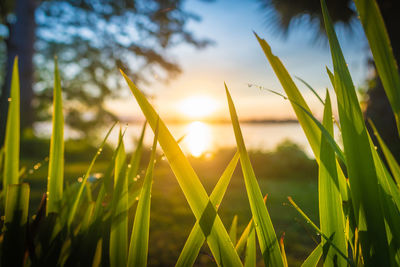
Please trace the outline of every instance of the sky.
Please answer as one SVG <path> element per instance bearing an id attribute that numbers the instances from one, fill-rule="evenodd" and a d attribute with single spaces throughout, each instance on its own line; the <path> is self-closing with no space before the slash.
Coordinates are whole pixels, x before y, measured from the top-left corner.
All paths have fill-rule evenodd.
<path id="1" fill-rule="evenodd" d="M 244 120 L 253 119 L 280 119 L 295 118 L 289 102 L 271 93 L 248 84 L 257 85 L 280 92 L 284 92 L 253 34 L 253 30 L 271 45 L 273 53 L 280 58 L 293 78 L 297 76 L 308 82 L 323 97 L 327 88 L 333 93 L 328 77 L 325 71 L 325 65 L 332 69 L 330 53 L 327 43 L 315 43 L 313 36 L 308 27 L 295 27 L 285 39 L 268 27 L 265 12 L 260 7 L 260 3 L 256 0 L 217 0 L 213 2 L 204 2 L 196 0 L 189 0 L 184 3 L 186 9 L 195 13 L 201 17 L 201 22 L 193 21 L 188 24 L 188 29 L 193 32 L 195 36 L 210 39 L 215 43 L 202 50 L 198 50 L 187 44 L 179 45 L 169 50 L 169 54 L 180 66 L 183 73 L 166 84 L 154 81 L 140 89 L 155 96 L 153 103 L 163 119 L 183 118 L 190 119 L 189 115 L 182 111 L 182 107 L 188 106 L 187 98 L 195 98 L 199 96 L 213 100 L 213 111 L 210 117 L 227 120 L 229 116 L 224 87 L 224 81 L 231 92 L 240 119 Z M 369 55 L 365 38 L 361 30 L 353 36 L 339 34 L 339 38 L 342 48 L 356 87 L 363 86 L 368 73 L 367 64 L 367 59 Z M 137 119 L 142 117 L 138 106 L 126 86 L 123 99 L 109 101 L 106 106 L 120 116 Z M 303 93 L 314 114 L 318 117 L 322 116 L 322 106 L 315 97 L 299 81 L 294 80 Z"/>

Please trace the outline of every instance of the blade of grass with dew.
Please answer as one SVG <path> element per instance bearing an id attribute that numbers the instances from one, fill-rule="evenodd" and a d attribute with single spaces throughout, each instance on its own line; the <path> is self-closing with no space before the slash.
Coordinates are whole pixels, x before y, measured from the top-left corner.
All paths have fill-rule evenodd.
<path id="1" fill-rule="evenodd" d="M 132 154 L 130 162 L 128 165 L 127 179 L 130 181 L 134 179 L 138 173 L 143 147 L 143 142 L 146 128 L 147 122 L 145 121 L 142 128 L 141 134 L 137 143 L 136 149 L 135 150 Z"/>
<path id="2" fill-rule="evenodd" d="M 253 218 L 249 221 L 249 222 L 244 230 L 241 235 L 235 247 L 236 250 L 239 255 L 242 253 L 245 247 L 249 233 L 250 233 L 252 227 L 254 227 Z M 269 195 L 265 195 L 264 200 L 264 204 L 266 203 L 267 197 Z"/>
<path id="3" fill-rule="evenodd" d="M 254 223 L 258 238 L 265 265 L 268 266 L 283 266 L 283 262 L 277 239 L 267 208 L 263 201 L 263 197 L 252 167 L 244 142 L 234 104 L 226 85 L 225 83 L 225 87 L 230 113 L 231 119 L 238 149 L 240 154 L 240 160 L 250 206 L 253 215 Z"/>
<path id="4" fill-rule="evenodd" d="M 97 196 L 94 213 L 94 220 L 98 219 L 102 213 L 103 209 L 103 201 L 108 192 L 110 195 L 112 192 L 112 180 L 115 163 L 119 150 L 119 149 L 122 145 L 122 138 L 119 138 L 118 143 L 114 151 L 110 162 L 105 172 L 101 181 L 101 184 L 99 192 Z"/>
<path id="5" fill-rule="evenodd" d="M 23 262 L 25 249 L 25 245 L 28 213 L 30 188 L 26 182 L 21 184 L 9 184 L 6 193 L 5 210 L 4 227 L 5 225 L 4 234 L 4 238 L 2 244 L 2 255 L 1 260 L 2 266 L 23 266 Z"/>
<path id="6" fill-rule="evenodd" d="M 302 267 L 316 267 L 318 264 L 323 253 L 323 248 L 321 244 L 319 244 L 306 259 L 301 266 Z"/>
<path id="7" fill-rule="evenodd" d="M 87 180 L 98 157 L 101 153 L 111 132 L 117 123 L 116 121 L 112 126 L 107 133 L 100 146 L 93 158 L 84 176 L 76 197 L 73 201 L 73 203 L 70 211 L 68 217 L 68 227 L 70 227 L 73 220 L 79 203 L 81 199 L 82 193 L 85 187 Z"/>
<path id="8" fill-rule="evenodd" d="M 383 204 L 379 196 L 378 178 L 375 167 L 368 136 L 363 117 L 352 80 L 338 41 L 330 18 L 327 9 L 325 1 L 322 0 L 321 3 L 325 26 L 331 50 L 334 72 L 335 85 L 337 96 L 338 108 L 342 131 L 343 143 L 346 155 L 346 160 L 352 197 L 352 201 L 357 223 L 360 231 L 360 238 L 364 253 L 366 264 L 379 265 L 384 265 L 388 266 L 390 257 L 382 208 Z M 373 250 L 372 255 L 366 253 Z"/>
<path id="9" fill-rule="evenodd" d="M 140 195 L 140 197 L 136 211 L 131 237 L 129 248 L 128 261 L 127 266 L 136 267 L 142 267 L 147 266 L 148 249 L 149 237 L 150 215 L 151 196 L 151 192 L 153 180 L 153 173 L 155 162 L 158 134 L 158 122 L 155 131 L 150 160 L 145 176 Z"/>
<path id="10" fill-rule="evenodd" d="M 379 143 L 381 148 L 384 155 L 394 178 L 396 182 L 398 187 L 400 187 L 400 167 L 390 150 L 387 146 L 384 141 L 379 134 L 374 124 L 371 120 L 368 120 L 371 127 L 372 127 L 373 131 L 373 132 Z"/>
<path id="11" fill-rule="evenodd" d="M 52 134 L 50 144 L 48 178 L 47 189 L 47 207 L 46 214 L 53 213 L 60 213 L 60 203 L 63 195 L 64 165 L 64 122 L 62 104 L 62 99 L 61 84 L 57 61 L 55 57 L 54 64 L 54 79 L 53 102 Z"/>
<path id="12" fill-rule="evenodd" d="M 315 224 L 300 208 L 293 200 L 291 197 L 288 197 L 288 199 L 293 208 L 301 215 L 308 225 L 310 225 L 316 232 L 318 234 L 331 246 L 338 252 L 338 254 L 346 260 L 350 266 L 354 266 L 354 262 L 350 260 L 348 256 L 345 255 L 345 252 L 341 251 L 332 241 L 330 238 L 331 237 L 326 236 Z"/>
<path id="13" fill-rule="evenodd" d="M 254 33 L 269 62 L 273 69 L 287 95 L 290 100 L 292 107 L 312 149 L 317 162 L 319 163 L 319 150 L 321 135 L 321 133 L 314 121 L 309 115 L 312 113 L 306 102 L 284 66 L 278 57 L 273 54 L 271 48 L 267 42 L 259 37 L 256 33 Z M 342 198 L 345 202 L 349 200 L 345 177 L 339 163 L 337 162 L 337 166 L 341 191 Z M 305 110 L 309 113 L 308 115 Z"/>
<path id="14" fill-rule="evenodd" d="M 4 145 L 4 163 L 3 186 L 3 190 L 7 190 L 9 184 L 18 184 L 19 172 L 19 163 L 20 141 L 20 87 L 19 80 L 18 61 L 18 57 L 15 57 L 13 65 L 13 69 L 12 76 L 9 103 L 7 118 L 6 129 Z"/>
<path id="15" fill-rule="evenodd" d="M 227 266 L 241 266 L 242 264 L 235 250 L 227 232 L 221 220 L 216 211 L 215 207 L 211 202 L 203 186 L 194 170 L 174 139 L 162 120 L 160 118 L 159 133 L 159 143 L 163 150 L 173 172 L 177 180 L 194 215 L 199 222 L 203 232 L 207 238 L 207 242 L 214 257 L 218 265 Z M 130 88 L 149 124 L 154 132 L 158 115 L 154 109 L 142 93 L 126 75 L 121 70 L 121 72 Z"/>
<path id="16" fill-rule="evenodd" d="M 238 217 L 239 216 L 235 215 L 232 221 L 231 226 L 229 231 L 229 235 L 233 244 L 236 244 L 237 236 L 237 225 Z"/>
<path id="17" fill-rule="evenodd" d="M 364 30 L 369 43 L 377 71 L 381 80 L 387 96 L 392 108 L 396 122 L 399 136 L 400 134 L 400 79 L 398 67 L 393 52 L 388 34 L 381 14 L 378 5 L 375 0 L 354 0 Z"/>
<path id="18" fill-rule="evenodd" d="M 335 152 L 328 143 L 327 139 L 323 137 L 321 139 L 321 147 L 318 180 L 319 207 L 320 227 L 321 231 L 327 236 L 331 237 L 333 243 L 347 256 L 347 250 L 345 234 L 344 217 L 342 207 L 342 201 L 340 191 L 335 159 Z M 333 127 L 331 101 L 328 90 L 326 91 L 325 108 L 324 107 L 323 123 L 329 134 L 333 136 Z M 329 248 L 324 259 L 324 266 L 346 266 L 347 264 L 345 260 L 337 254 L 337 252 L 333 248 Z M 327 241 L 322 240 L 322 247 Z"/>
<path id="19" fill-rule="evenodd" d="M 256 232 L 254 227 L 252 227 L 249 233 L 246 244 L 246 249 L 245 258 L 244 267 L 255 267 L 256 265 Z"/>
<path id="20" fill-rule="evenodd" d="M 111 211 L 112 211 L 110 238 L 110 249 L 109 253 L 110 257 L 110 266 L 115 267 L 126 265 L 128 253 L 128 187 L 126 177 L 126 157 L 122 133 L 120 129 L 119 141 L 120 145 L 117 152 L 114 171 L 114 187 Z"/>
<path id="21" fill-rule="evenodd" d="M 305 85 L 317 98 L 323 105 L 325 105 L 324 101 L 322 99 L 318 94 L 312 87 L 312 86 L 305 81 L 299 77 L 295 76 L 296 78 L 297 79 Z"/>
<path id="22" fill-rule="evenodd" d="M 182 250 L 175 266 L 178 267 L 183 266 L 193 266 L 194 263 L 205 240 L 205 237 L 197 220 Z M 210 200 L 213 205 L 218 209 L 221 202 L 227 189 L 235 169 L 236 169 L 237 163 L 239 159 L 239 154 L 237 151 L 221 176 L 218 182 L 210 196 Z"/>

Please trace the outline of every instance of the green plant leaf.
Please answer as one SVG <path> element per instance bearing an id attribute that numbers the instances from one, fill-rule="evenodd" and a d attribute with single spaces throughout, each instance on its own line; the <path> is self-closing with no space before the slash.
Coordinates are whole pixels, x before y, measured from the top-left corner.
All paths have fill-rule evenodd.
<path id="1" fill-rule="evenodd" d="M 119 145 L 116 156 L 114 172 L 114 186 L 113 197 L 111 205 L 112 216 L 111 219 L 110 244 L 110 266 L 115 267 L 126 265 L 128 253 L 128 185 L 126 177 L 126 156 L 124 147 L 123 136 L 120 130 L 119 141 L 120 145 Z"/>
<path id="2" fill-rule="evenodd" d="M 256 265 L 256 232 L 254 227 L 251 227 L 248 238 L 247 239 L 246 250 L 244 267 L 255 267 Z"/>
<path id="3" fill-rule="evenodd" d="M 75 216 L 76 211 L 78 206 L 78 203 L 80 203 L 83 190 L 84 190 L 87 180 L 98 157 L 101 153 L 106 142 L 111 132 L 117 123 L 116 121 L 112 126 L 107 133 L 100 146 L 98 150 L 92 160 L 84 176 L 83 175 L 83 180 L 80 186 L 76 196 L 73 201 L 73 203 L 71 207 L 71 209 L 68 215 L 68 226 L 69 228 Z"/>
<path id="4" fill-rule="evenodd" d="M 15 57 L 13 67 L 12 77 L 11 84 L 9 103 L 7 118 L 5 138 L 4 149 L 4 164 L 3 185 L 3 189 L 7 190 L 9 184 L 18 184 L 19 180 L 19 168 L 20 136 L 20 87 L 19 80 L 18 61 L 18 57 Z"/>
<path id="5" fill-rule="evenodd" d="M 24 183 L 20 184 L 9 184 L 6 193 L 4 227 L 5 225 L 4 234 L 4 238 L 2 244 L 2 253 L 1 262 L 2 266 L 22 266 L 24 258 L 26 236 L 29 202 L 30 189 L 28 183 Z"/>
<path id="6" fill-rule="evenodd" d="M 151 191 L 153 180 L 153 173 L 155 162 L 158 134 L 158 128 L 159 130 L 158 123 L 157 124 L 154 135 L 154 139 L 151 152 L 150 161 L 146 172 L 137 207 L 132 231 L 129 249 L 128 260 L 127 266 L 138 267 L 142 267 L 147 266 L 148 247 L 149 239 L 150 214 L 151 196 Z"/>
<path id="7" fill-rule="evenodd" d="M 326 7 L 325 1 L 321 0 L 321 5 L 327 34 L 331 50 L 332 58 L 334 69 L 335 88 L 337 96 L 338 108 L 342 131 L 343 144 L 346 156 L 346 160 L 352 197 L 353 208 L 360 234 L 360 238 L 364 259 L 366 264 L 379 265 L 390 265 L 389 249 L 388 245 L 383 212 L 383 203 L 379 195 L 378 179 L 367 131 L 365 126 L 363 117 L 352 80 L 344 58 Z"/>
<path id="8" fill-rule="evenodd" d="M 55 57 L 54 64 L 54 79 L 53 102 L 53 106 L 52 133 L 50 147 L 48 177 L 47 192 L 47 208 L 46 213 L 60 213 L 60 207 L 63 194 L 64 166 L 64 123 L 62 103 L 62 99 L 61 84 L 57 61 Z"/>
<path id="9" fill-rule="evenodd" d="M 268 212 L 265 203 L 264 205 L 262 194 L 256 178 L 245 146 L 240 127 L 239 122 L 234 105 L 226 84 L 225 85 L 226 92 L 230 113 L 231 119 L 235 135 L 237 145 L 240 155 L 240 160 L 248 197 L 258 238 L 261 251 L 263 256 L 264 262 L 266 266 L 283 266 L 282 258 L 275 232 Z"/>
<path id="10" fill-rule="evenodd" d="M 396 182 L 398 187 L 400 186 L 400 167 L 390 150 L 387 146 L 384 141 L 379 134 L 374 124 L 371 120 L 368 120 L 373 130 L 373 132 L 377 139 L 384 155 L 394 178 Z"/>
<path id="11" fill-rule="evenodd" d="M 302 267 L 316 267 L 318 264 L 323 253 L 323 248 L 321 244 L 319 244 L 312 252 L 303 263 L 301 266 Z"/>
<path id="12" fill-rule="evenodd" d="M 236 244 L 237 236 L 237 223 L 238 217 L 239 216 L 235 215 L 232 221 L 231 226 L 229 231 L 229 235 L 233 244 L 235 245 Z"/>
<path id="13" fill-rule="evenodd" d="M 326 236 L 330 237 L 332 241 L 345 255 L 347 258 L 347 251 L 344 222 L 344 216 L 342 208 L 342 201 L 340 191 L 335 159 L 335 152 L 329 144 L 326 138 L 322 137 L 321 142 L 320 163 L 319 168 L 318 183 L 319 205 L 320 229 Z M 327 130 L 329 134 L 333 136 L 332 110 L 330 97 L 327 90 L 326 96 L 323 120 L 323 124 Z M 324 266 L 346 266 L 347 264 L 344 258 L 340 257 L 334 249 L 327 247 L 328 250 L 324 259 Z M 322 246 L 326 245 L 326 240 L 322 240 Z"/>
<path id="14" fill-rule="evenodd" d="M 354 0 L 364 30 L 370 46 L 376 68 L 394 113 L 395 118 L 399 135 L 400 135 L 400 79 L 398 67 L 393 52 L 388 34 L 385 27 L 383 19 L 378 6 L 375 0 Z"/>
<path id="15" fill-rule="evenodd" d="M 161 119 L 159 120 L 159 143 L 164 152 L 172 170 L 173 171 L 194 215 L 199 222 L 203 232 L 207 238 L 207 242 L 214 257 L 218 265 L 227 266 L 242 266 L 240 259 L 235 250 L 227 232 L 221 220 L 216 211 L 197 175 L 179 147 L 179 146 Z M 154 109 L 142 93 L 126 75 L 121 70 L 121 72 L 130 88 L 140 107 L 153 131 L 156 126 L 158 115 Z"/>
<path id="16" fill-rule="evenodd" d="M 190 234 L 181 252 L 177 262 L 175 266 L 193 266 L 193 265 L 204 242 L 205 238 L 203 233 L 198 222 L 198 220 L 192 229 Z M 239 154 L 237 151 L 234 156 L 224 171 L 210 196 L 210 200 L 214 206 L 218 208 L 222 200 L 238 162 L 239 158 Z"/>

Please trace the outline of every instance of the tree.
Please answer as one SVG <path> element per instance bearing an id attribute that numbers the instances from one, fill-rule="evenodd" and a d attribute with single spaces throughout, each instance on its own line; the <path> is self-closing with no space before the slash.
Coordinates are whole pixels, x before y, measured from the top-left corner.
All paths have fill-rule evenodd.
<path id="1" fill-rule="evenodd" d="M 21 77 L 21 108 L 22 128 L 31 127 L 34 121 L 48 119 L 48 108 L 51 104 L 52 92 L 52 58 L 58 56 L 64 91 L 66 119 L 68 125 L 83 134 L 101 124 L 114 118 L 112 113 L 104 109 L 103 103 L 106 98 L 117 96 L 120 83 L 118 68 L 122 69 L 137 82 L 146 83 L 152 75 L 164 81 L 180 73 L 180 68 L 166 53 L 167 49 L 182 42 L 188 43 L 198 48 L 202 48 L 208 45 L 211 41 L 197 38 L 186 29 L 187 21 L 199 19 L 196 15 L 185 10 L 183 6 L 184 0 L 43 0 L 39 2 L 34 0 L 2 0 L 0 6 L 0 23 L 3 29 L 7 29 L 3 35 L 3 49 L 6 53 L 5 77 L 1 96 L 0 141 L 3 137 L 9 91 L 11 62 L 15 55 L 19 54 Z M 33 80 L 38 81 L 34 86 Z M 33 73 L 33 66 L 37 67 Z"/>
<path id="2" fill-rule="evenodd" d="M 259 0 L 266 11 L 267 18 L 268 22 L 275 27 L 279 28 L 283 33 L 288 34 L 291 28 L 295 26 L 298 22 L 308 23 L 311 29 L 317 25 L 316 36 L 324 36 L 325 33 L 320 5 L 320 0 L 299 0 L 295 1 L 287 0 Z M 369 61 L 370 65 L 374 74 L 368 81 L 368 87 L 366 93 L 366 108 L 364 113 L 366 117 L 371 119 L 376 125 L 383 139 L 390 145 L 392 152 L 400 158 L 400 142 L 398 136 L 396 124 L 390 104 L 387 98 L 381 82 L 375 71 L 372 59 Z M 398 25 L 400 25 L 400 16 L 397 14 L 400 9 L 400 1 L 396 0 L 376 0 L 382 14 L 391 43 L 394 55 L 398 63 L 400 62 L 400 35 L 398 32 Z M 334 23 L 344 25 L 351 30 L 354 25 L 353 21 L 357 18 L 357 13 L 351 0 L 326 0 L 328 9 Z"/>

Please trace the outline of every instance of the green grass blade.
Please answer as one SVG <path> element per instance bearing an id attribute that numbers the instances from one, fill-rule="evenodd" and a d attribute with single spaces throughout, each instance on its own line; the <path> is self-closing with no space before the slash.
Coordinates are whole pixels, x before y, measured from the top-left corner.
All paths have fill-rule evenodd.
<path id="1" fill-rule="evenodd" d="M 384 155 L 394 178 L 396 182 L 398 187 L 400 186 L 400 167 L 390 150 L 387 146 L 384 141 L 379 134 L 374 124 L 370 119 L 369 122 L 378 141 Z"/>
<path id="2" fill-rule="evenodd" d="M 6 193 L 5 213 L 4 226 L 5 226 L 4 233 L 4 238 L 2 244 L 2 255 L 1 260 L 2 266 L 23 266 L 25 248 L 27 221 L 28 216 L 29 198 L 30 189 L 28 184 L 25 183 L 21 184 L 9 184 Z"/>
<path id="3" fill-rule="evenodd" d="M 255 267 L 256 265 L 256 232 L 254 227 L 252 227 L 250 231 L 249 235 L 247 239 L 246 250 L 244 267 Z"/>
<path id="4" fill-rule="evenodd" d="M 7 118 L 6 130 L 4 148 L 4 152 L 5 156 L 4 161 L 3 187 L 3 191 L 7 189 L 9 184 L 18 184 L 19 172 L 20 133 L 20 87 L 19 82 L 18 61 L 18 57 L 15 57 L 14 61 L 12 77 L 8 111 Z"/>
<path id="5" fill-rule="evenodd" d="M 239 216 L 235 215 L 232 221 L 231 226 L 229 231 L 229 235 L 233 244 L 235 245 L 236 244 L 237 236 L 237 223 L 238 217 Z"/>
<path id="6" fill-rule="evenodd" d="M 288 267 L 288 265 L 286 253 L 285 249 L 284 242 L 285 233 L 283 233 L 280 239 L 280 248 L 282 253 L 282 257 L 284 265 L 284 267 Z"/>
<path id="7" fill-rule="evenodd" d="M 73 201 L 68 217 L 68 227 L 70 227 L 75 215 L 78 205 L 80 202 L 82 195 L 84 189 L 88 178 L 95 163 L 98 157 L 101 153 L 106 142 L 111 132 L 117 123 L 116 121 L 112 126 L 107 133 L 100 146 L 98 150 L 92 160 L 84 176 L 83 175 L 83 180 L 77 193 L 76 197 Z"/>
<path id="8" fill-rule="evenodd" d="M 378 6 L 375 0 L 355 0 L 356 7 L 359 14 L 362 25 L 367 37 L 378 73 L 394 113 L 399 135 L 400 133 L 400 79 L 398 67 L 393 53 L 388 34 L 385 27 L 383 19 Z"/>
<path id="9" fill-rule="evenodd" d="M 324 101 L 322 99 L 318 94 L 312 87 L 312 86 L 305 81 L 299 77 L 295 76 L 296 78 L 297 79 L 305 85 L 317 98 L 323 105 L 325 105 Z"/>
<path id="10" fill-rule="evenodd" d="M 218 215 L 197 175 L 179 147 L 179 146 L 160 118 L 159 133 L 159 143 L 163 150 L 172 170 L 173 171 L 194 215 L 199 222 L 205 236 L 207 236 L 207 241 L 211 251 L 218 265 L 227 266 L 242 266 L 240 259 L 235 250 L 224 225 Z M 129 86 L 148 122 L 154 131 L 157 121 L 158 116 L 155 110 L 140 91 L 128 77 L 121 71 L 121 72 Z"/>
<path id="11" fill-rule="evenodd" d="M 324 234 L 315 224 L 300 208 L 293 200 L 291 197 L 288 197 L 288 199 L 290 203 L 303 218 L 306 222 L 309 225 L 315 230 L 317 234 L 321 235 L 322 238 L 331 246 L 335 249 L 340 256 L 344 259 L 352 266 L 354 266 L 354 263 L 346 256 L 345 252 L 341 251 L 332 241 L 331 238 Z"/>
<path id="12" fill-rule="evenodd" d="M 242 234 L 239 239 L 235 247 L 236 250 L 239 255 L 242 253 L 245 247 L 249 233 L 250 233 L 252 227 L 254 227 L 253 223 L 253 219 L 250 220 L 250 221 L 242 233 Z"/>
<path id="13" fill-rule="evenodd" d="M 133 180 L 136 176 L 138 172 L 140 164 L 141 156 L 142 156 L 143 144 L 144 137 L 146 128 L 147 122 L 144 122 L 140 137 L 138 141 L 137 146 L 134 153 L 132 154 L 130 162 L 128 165 L 127 179 L 129 181 Z"/>
<path id="14" fill-rule="evenodd" d="M 182 266 L 193 266 L 193 265 L 204 242 L 205 238 L 203 233 L 198 222 L 196 222 L 181 252 L 175 267 Z M 218 208 L 221 202 L 229 184 L 234 171 L 237 165 L 239 158 L 239 154 L 237 151 L 234 156 L 224 171 L 210 196 L 210 200 L 214 206 Z"/>
<path id="15" fill-rule="evenodd" d="M 334 70 L 335 87 L 337 96 L 339 114 L 342 130 L 343 143 L 346 156 L 346 160 L 351 190 L 353 207 L 360 232 L 360 238 L 366 264 L 379 265 L 390 265 L 389 251 L 382 208 L 382 202 L 379 196 L 378 180 L 368 136 L 360 106 L 356 94 L 355 89 L 338 41 L 324 1 L 321 2 L 326 30 L 330 45 Z"/>
<path id="16" fill-rule="evenodd" d="M 142 267 L 147 266 L 148 249 L 149 237 L 150 215 L 151 195 L 151 191 L 153 180 L 153 173 L 155 162 L 158 134 L 158 124 L 155 130 L 154 137 L 150 159 L 145 176 L 138 203 L 134 220 L 129 249 L 128 260 L 127 266 L 138 267 Z"/>
<path id="17" fill-rule="evenodd" d="M 252 227 L 254 227 L 253 220 L 254 219 L 251 219 L 242 233 L 235 247 L 236 250 L 239 255 L 242 253 L 245 247 L 249 233 L 250 233 Z M 264 200 L 264 204 L 265 204 L 267 199 L 267 195 L 265 195 Z"/>
<path id="18" fill-rule="evenodd" d="M 320 160 L 318 180 L 319 207 L 320 227 L 321 231 L 327 236 L 331 238 L 332 242 L 347 256 L 347 251 L 345 234 L 344 217 L 342 206 L 342 201 L 341 197 L 335 159 L 335 153 L 325 138 L 321 138 L 321 145 Z M 333 127 L 331 101 L 327 90 L 323 120 L 323 124 L 331 135 L 333 136 Z M 343 258 L 338 256 L 336 251 L 329 247 L 324 260 L 324 266 L 346 266 L 347 264 Z M 326 245 L 326 240 L 322 240 L 322 246 Z"/>
<path id="19" fill-rule="evenodd" d="M 323 253 L 323 248 L 321 244 L 319 244 L 312 252 L 303 263 L 301 266 L 302 267 L 316 267 L 318 264 Z"/>
<path id="20" fill-rule="evenodd" d="M 233 127 L 238 148 L 240 155 L 240 160 L 248 197 L 260 246 L 264 261 L 266 266 L 283 266 L 283 262 L 276 235 L 268 212 L 266 206 L 263 201 L 263 197 L 252 167 L 244 142 L 235 108 L 227 87 L 225 84 L 226 93 Z"/>
<path id="21" fill-rule="evenodd" d="M 315 156 L 317 162 L 319 163 L 319 160 L 321 132 L 318 126 L 313 119 L 313 116 L 308 116 L 312 113 L 310 109 L 284 66 L 278 57 L 273 54 L 271 48 L 267 42 L 256 34 L 255 35 L 256 37 L 281 84 L 287 95 L 287 97 L 290 101 L 297 118 L 306 136 Z M 339 179 L 342 198 L 345 202 L 349 200 L 348 195 L 349 194 L 347 189 L 346 182 L 343 172 L 338 162 L 336 162 Z"/>
<path id="22" fill-rule="evenodd" d="M 52 133 L 50 147 L 47 192 L 47 208 L 46 213 L 59 213 L 63 191 L 64 169 L 64 122 L 62 104 L 62 99 L 61 84 L 57 61 L 55 58 L 54 65 L 54 79 L 53 102 L 53 106 Z"/>
<path id="23" fill-rule="evenodd" d="M 112 210 L 110 241 L 110 266 L 115 267 L 126 265 L 128 252 L 128 186 L 126 176 L 126 157 L 122 133 L 120 131 L 120 145 L 117 151 L 114 172 L 114 188 L 111 211 Z"/>

